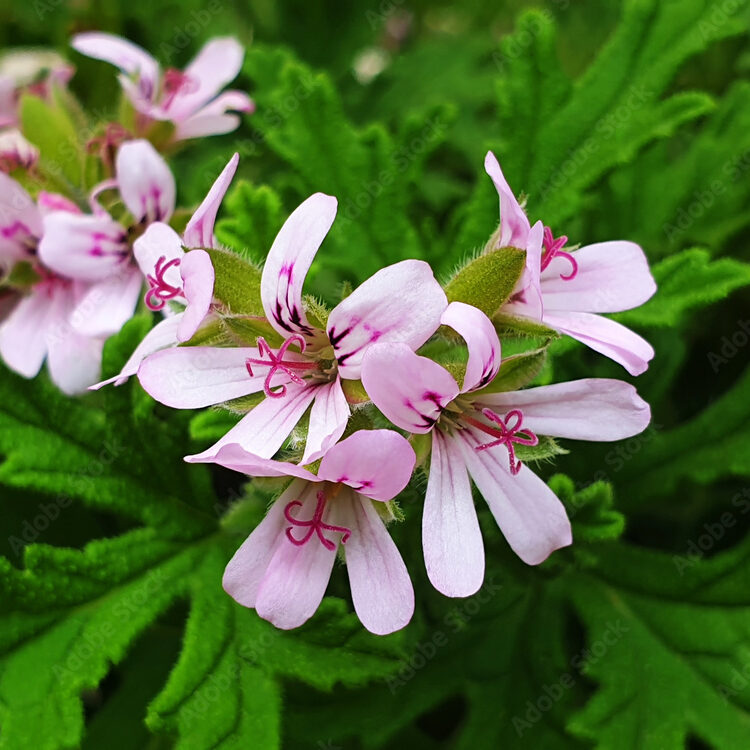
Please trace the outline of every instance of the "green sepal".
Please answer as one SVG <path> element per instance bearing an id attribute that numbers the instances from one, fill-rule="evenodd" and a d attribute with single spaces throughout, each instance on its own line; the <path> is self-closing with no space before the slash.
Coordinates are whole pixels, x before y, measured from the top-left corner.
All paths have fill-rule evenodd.
<path id="1" fill-rule="evenodd" d="M 256 346 L 258 337 L 263 337 L 271 347 L 276 348 L 282 344 L 283 339 L 264 317 L 245 315 L 232 315 L 222 317 L 224 326 L 236 345 L 243 346 Z"/>
<path id="2" fill-rule="evenodd" d="M 415 433 L 410 436 L 409 441 L 416 454 L 416 468 L 424 465 L 431 453 L 432 439 L 431 433 Z"/>
<path id="3" fill-rule="evenodd" d="M 326 330 L 328 318 L 330 311 L 321 301 L 310 295 L 303 296 L 303 304 L 309 323 L 314 327 L 322 331 Z"/>
<path id="4" fill-rule="evenodd" d="M 460 301 L 477 307 L 491 317 L 511 295 L 524 269 L 526 254 L 525 250 L 511 247 L 505 247 L 486 252 L 472 260 L 459 271 L 444 288 L 449 302 Z"/>
<path id="5" fill-rule="evenodd" d="M 146 137 L 151 143 L 157 151 L 164 152 L 173 142 L 176 129 L 174 124 L 167 120 L 155 120 L 150 125 L 146 133 Z"/>
<path id="6" fill-rule="evenodd" d="M 544 461 L 552 459 L 558 456 L 567 454 L 569 452 L 558 444 L 554 438 L 548 436 L 540 435 L 538 438 L 538 444 L 534 446 L 528 446 L 515 443 L 514 448 L 517 458 L 524 463 Z"/>
<path id="7" fill-rule="evenodd" d="M 222 407 L 232 413 L 242 415 L 246 414 L 263 401 L 266 397 L 265 392 L 261 391 L 260 392 L 246 395 L 223 403 Z"/>
<path id="8" fill-rule="evenodd" d="M 341 383 L 344 394 L 348 404 L 360 404 L 367 403 L 371 400 L 360 380 L 354 380 L 342 379 Z"/>
<path id="9" fill-rule="evenodd" d="M 41 280 L 41 278 L 29 261 L 22 261 L 16 263 L 10 271 L 6 278 L 1 280 L 3 284 L 12 287 L 23 289 L 29 288 Z"/>
<path id="10" fill-rule="evenodd" d="M 207 248 L 215 273 L 214 296 L 232 313 L 237 315 L 264 316 L 260 293 L 261 270 L 233 252 L 221 249 Z"/>
<path id="11" fill-rule="evenodd" d="M 498 375 L 485 387 L 476 394 L 485 394 L 514 391 L 524 387 L 533 381 L 541 372 L 545 364 L 548 350 L 544 347 L 512 356 L 503 359 Z"/>
<path id="12" fill-rule="evenodd" d="M 498 334 L 501 339 L 505 337 L 540 338 L 552 340 L 560 338 L 560 334 L 556 330 L 552 329 L 537 321 L 525 317 L 509 315 L 505 313 L 499 312 L 492 316 L 492 321 Z"/>

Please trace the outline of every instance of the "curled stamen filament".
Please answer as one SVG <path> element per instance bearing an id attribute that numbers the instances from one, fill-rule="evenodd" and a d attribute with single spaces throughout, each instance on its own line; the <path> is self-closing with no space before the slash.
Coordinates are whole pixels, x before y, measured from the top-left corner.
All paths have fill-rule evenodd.
<path id="1" fill-rule="evenodd" d="M 164 276 L 169 269 L 180 265 L 180 258 L 175 258 L 166 263 L 166 256 L 161 256 L 158 260 L 155 266 L 155 276 L 148 275 L 147 280 L 149 284 L 149 289 L 146 293 L 144 299 L 145 303 L 150 310 L 158 311 L 163 309 L 167 301 L 183 293 L 182 288 L 173 286 L 167 283 Z"/>
<path id="2" fill-rule="evenodd" d="M 463 417 L 469 423 L 497 439 L 488 443 L 476 446 L 475 450 L 479 451 L 488 449 L 502 444 L 508 449 L 510 470 L 512 475 L 517 475 L 520 471 L 523 462 L 516 459 L 513 443 L 529 446 L 536 446 L 539 441 L 535 433 L 528 429 L 522 430 L 523 416 L 521 410 L 516 409 L 507 413 L 504 419 L 489 409 L 483 409 L 482 413 L 485 418 L 495 423 L 497 428 L 470 417 Z"/>
<path id="3" fill-rule="evenodd" d="M 283 372 L 293 382 L 299 385 L 305 384 L 303 380 L 295 371 L 306 371 L 314 369 L 318 366 L 312 362 L 301 362 L 284 360 L 285 355 L 292 344 L 296 344 L 299 348 L 301 354 L 305 349 L 305 340 L 299 334 L 294 334 L 285 340 L 277 352 L 274 352 L 263 337 L 259 337 L 257 341 L 259 358 L 247 358 L 245 363 L 249 376 L 254 377 L 253 365 L 271 365 L 264 383 L 264 392 L 266 396 L 276 398 L 285 396 L 287 391 L 286 385 L 281 385 L 274 391 L 271 386 L 272 380 L 277 371 Z"/>
<path id="4" fill-rule="evenodd" d="M 324 536 L 323 531 L 337 532 L 342 534 L 341 543 L 345 545 L 351 535 L 351 530 L 345 527 L 328 524 L 321 520 L 325 509 L 326 501 L 325 493 L 318 490 L 316 507 L 312 519 L 306 521 L 300 520 L 291 515 L 292 507 L 302 507 L 302 502 L 298 500 L 293 501 L 287 504 L 284 510 L 284 516 L 292 525 L 285 530 L 286 535 L 290 542 L 297 546 L 302 546 L 308 542 L 315 533 L 325 548 L 332 551 L 336 549 L 336 544 Z M 295 538 L 293 532 L 293 526 L 307 527 L 307 531 L 302 539 Z"/>
<path id="5" fill-rule="evenodd" d="M 578 263 L 572 254 L 563 250 L 568 241 L 568 236 L 561 236 L 555 239 L 551 229 L 548 227 L 544 227 L 544 245 L 545 251 L 541 261 L 541 271 L 544 271 L 555 257 L 563 257 L 570 263 L 572 268 L 571 272 L 567 275 L 561 273 L 560 278 L 565 281 L 573 279 L 578 274 Z"/>

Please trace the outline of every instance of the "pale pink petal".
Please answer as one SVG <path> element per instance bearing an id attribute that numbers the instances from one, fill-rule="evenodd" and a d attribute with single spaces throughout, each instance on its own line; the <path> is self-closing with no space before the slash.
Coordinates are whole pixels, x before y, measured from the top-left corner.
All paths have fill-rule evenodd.
<path id="1" fill-rule="evenodd" d="M 141 79 L 141 90 L 145 93 L 149 89 L 153 92 L 157 89 L 160 74 L 158 62 L 142 48 L 123 38 L 108 33 L 98 32 L 86 32 L 75 35 L 71 42 L 71 46 L 83 55 L 111 63 L 130 76 L 136 76 Z"/>
<path id="2" fill-rule="evenodd" d="M 157 264 L 163 257 L 165 265 L 174 260 L 181 260 L 185 254 L 180 236 L 168 225 L 160 222 L 156 222 L 149 225 L 144 233 L 134 241 L 133 248 L 135 259 L 144 277 L 150 276 L 155 277 Z M 167 285 L 177 288 L 182 288 L 182 279 L 180 272 L 179 264 L 173 264 L 163 272 L 163 278 Z"/>
<path id="3" fill-rule="evenodd" d="M 484 577 L 485 566 L 483 542 L 474 505 L 469 478 L 460 445 L 437 430 L 433 434 L 429 476 L 425 498 L 422 522 L 422 537 L 425 562 L 428 576 L 434 587 L 446 596 L 457 597 L 471 596 L 481 587 Z"/>
<path id="4" fill-rule="evenodd" d="M 491 150 L 486 156 L 484 165 L 487 173 L 493 181 L 499 196 L 500 202 L 501 230 L 497 247 L 505 247 L 510 246 L 522 249 L 526 248 L 530 226 L 528 218 L 516 199 L 505 178 L 498 162 Z"/>
<path id="5" fill-rule="evenodd" d="M 534 565 L 541 563 L 554 551 L 572 543 L 571 527 L 562 503 L 542 480 L 523 464 L 518 474 L 514 476 L 509 473 L 507 451 L 503 445 L 478 452 L 475 447 L 485 442 L 481 436 L 472 435 L 472 431 L 466 430 L 461 433 L 461 445 L 469 473 L 489 506 L 504 536 L 515 553 L 527 564 Z"/>
<path id="6" fill-rule="evenodd" d="M 218 210 L 236 172 L 239 161 L 239 154 L 235 153 L 213 184 L 207 195 L 186 226 L 183 237 L 185 246 L 192 248 L 213 248 L 215 244 L 214 235 L 214 226 Z"/>
<path id="7" fill-rule="evenodd" d="M 270 458 L 279 450 L 314 399 L 319 386 L 299 386 L 289 382 L 286 395 L 280 398 L 267 397 L 250 411 L 241 421 L 212 446 L 202 453 L 187 459 L 192 460 L 214 456 L 222 446 L 236 443 L 249 453 L 262 458 Z"/>
<path id="8" fill-rule="evenodd" d="M 645 255 L 640 247 L 632 242 L 612 241 L 587 246 L 571 253 L 577 264 L 577 273 L 571 280 L 560 278 L 571 274 L 571 264 L 564 257 L 556 256 L 542 274 L 541 281 L 546 311 L 574 311 L 598 313 L 605 312 L 613 313 L 637 307 L 646 302 L 656 291 L 656 286 Z"/>
<path id="9" fill-rule="evenodd" d="M 17 182 L 0 170 L 0 259 L 19 260 L 29 255 L 29 247 L 33 244 L 34 240 L 42 235 L 43 229 L 42 218 L 33 200 L 26 190 Z"/>
<path id="10" fill-rule="evenodd" d="M 266 260 L 261 279 L 261 298 L 266 316 L 275 330 L 285 337 L 296 333 L 314 337 L 315 331 L 307 320 L 302 304 L 302 287 L 307 273 L 318 249 L 334 221 L 337 209 L 337 199 L 319 192 L 306 200 L 291 214 L 276 237 Z"/>
<path id="11" fill-rule="evenodd" d="M 544 324 L 576 339 L 620 364 L 632 375 L 641 375 L 648 367 L 648 363 L 654 358 L 654 351 L 650 344 L 640 336 L 616 321 L 592 313 L 591 312 L 546 312 L 543 320 Z"/>
<path id="12" fill-rule="evenodd" d="M 71 323 L 71 317 L 81 293 L 72 285 L 61 285 L 57 284 L 53 295 L 50 322 L 46 330 L 47 354 L 47 366 L 52 380 L 64 393 L 71 395 L 82 393 L 100 377 L 101 361 L 104 339 L 84 336 L 76 332 Z"/>
<path id="13" fill-rule="evenodd" d="M 523 427 L 537 434 L 578 440 L 601 441 L 612 441 L 627 438 L 642 432 L 649 424 L 651 415 L 649 405 L 639 397 L 634 387 L 622 381 L 611 379 L 583 379 L 575 381 L 531 388 L 519 391 L 483 395 L 477 399 L 477 406 L 490 408 L 504 417 L 507 411 L 518 409 L 523 413 Z"/>
<path id="14" fill-rule="evenodd" d="M 10 369 L 27 378 L 33 377 L 39 372 L 47 352 L 47 331 L 52 321 L 54 288 L 50 285 L 40 284 L 27 296 L 20 300 L 7 318 L 0 326 L 0 355 Z"/>
<path id="15" fill-rule="evenodd" d="M 247 474 L 256 477 L 291 477 L 308 480 L 310 482 L 318 482 L 322 481 L 313 473 L 301 466 L 287 462 L 263 458 L 249 452 L 236 442 L 223 445 L 214 455 L 202 454 L 186 457 L 185 460 L 190 463 L 214 463 L 234 471 Z"/>
<path id="16" fill-rule="evenodd" d="M 238 115 L 229 112 L 252 113 L 255 109 L 255 105 L 252 99 L 244 93 L 239 91 L 227 91 L 216 98 L 187 118 L 178 122 L 176 127 L 175 138 L 181 140 L 222 134 L 234 131 L 240 125 L 241 119 Z"/>
<path id="17" fill-rule="evenodd" d="M 323 545 L 315 535 L 305 544 L 297 546 L 284 535 L 277 540 L 274 552 L 258 590 L 256 600 L 256 612 L 280 629 L 290 629 L 300 626 L 315 613 L 324 595 L 336 556 L 336 545 L 332 550 Z M 316 485 L 308 485 L 305 492 L 297 498 L 304 503 L 294 511 L 295 519 L 304 520 L 312 518 L 316 505 Z M 331 512 L 329 503 L 322 520 L 328 524 Z M 336 540 L 338 533 L 328 531 L 325 535 L 332 541 Z"/>
<path id="18" fill-rule="evenodd" d="M 225 348 L 192 346 L 166 349 L 148 356 L 139 367 L 138 376 L 142 386 L 154 399 L 172 408 L 193 409 L 216 404 L 261 391 L 265 380 L 266 368 L 258 367 L 254 376 L 250 376 L 246 366 L 246 359 L 257 356 L 257 350 L 253 348 Z"/>
<path id="19" fill-rule="evenodd" d="M 362 371 L 362 382 L 372 401 L 387 418 L 399 427 L 414 433 L 426 433 L 432 429 L 445 406 L 459 395 L 459 388 L 454 378 L 441 366 L 432 360 L 416 355 L 407 344 L 376 344 L 371 346 L 364 360 Z"/>
<path id="20" fill-rule="evenodd" d="M 118 386 L 126 382 L 128 378 L 136 374 L 142 361 L 148 356 L 167 347 L 177 346 L 177 331 L 182 315 L 178 314 L 161 321 L 149 331 L 133 352 L 118 375 L 90 386 L 90 390 L 97 390 L 106 385 L 113 383 Z"/>
<path id="21" fill-rule="evenodd" d="M 127 236 L 122 226 L 106 215 L 80 215 L 58 210 L 44 217 L 44 233 L 38 247 L 39 257 L 50 269 L 64 276 L 81 281 L 100 281 L 120 272 L 122 265 L 128 262 Z"/>
<path id="22" fill-rule="evenodd" d="M 330 312 L 327 327 L 328 335 L 336 355 L 341 377 L 347 379 L 359 379 L 362 359 L 368 346 L 377 342 L 395 342 L 407 344 L 415 351 L 437 331 L 441 316 L 447 306 L 447 299 L 428 264 L 418 260 L 406 260 L 380 270 L 362 284 Z"/>
<path id="23" fill-rule="evenodd" d="M 37 203 L 40 213 L 44 216 L 55 211 L 66 211 L 70 213 L 81 214 L 81 209 L 72 201 L 61 194 L 44 191 L 40 191 L 37 197 Z"/>
<path id="24" fill-rule="evenodd" d="M 85 392 L 100 376 L 101 363 L 104 339 L 85 336 L 76 333 L 70 326 L 66 335 L 49 343 L 47 359 L 47 364 L 52 381 L 66 394 L 73 395 Z"/>
<path id="25" fill-rule="evenodd" d="M 289 524 L 284 515 L 284 510 L 287 504 L 299 498 L 305 488 L 305 482 L 301 480 L 293 481 L 282 495 L 275 501 L 264 518 L 240 547 L 228 563 L 223 576 L 222 585 L 225 591 L 236 601 L 246 607 L 255 607 L 258 590 L 274 553 L 276 545 L 284 536 L 284 530 Z"/>
<path id="26" fill-rule="evenodd" d="M 199 249 L 191 251 L 184 256 L 180 265 L 180 273 L 182 277 L 184 294 L 187 305 L 178 330 L 178 338 L 181 343 L 190 340 L 208 314 L 213 299 L 214 279 L 214 271 L 209 254 Z"/>
<path id="27" fill-rule="evenodd" d="M 536 320 L 541 320 L 543 313 L 543 299 L 540 278 L 541 259 L 544 234 L 544 226 L 540 220 L 531 228 L 526 249 L 527 253 L 524 270 L 508 302 L 502 306 L 502 312 L 506 314 L 523 316 Z"/>
<path id="28" fill-rule="evenodd" d="M 366 629 L 377 635 L 384 635 L 397 631 L 408 624 L 414 614 L 414 592 L 407 569 L 396 546 L 370 500 L 352 491 L 345 491 L 335 499 L 335 523 L 349 529 L 351 534 L 345 545 L 346 564 L 355 611 Z"/>
<path id="29" fill-rule="evenodd" d="M 350 414 L 350 410 L 338 376 L 335 380 L 318 388 L 313 403 L 310 414 L 309 425 L 304 454 L 300 462 L 304 465 L 320 459 L 340 438 L 346 427 Z"/>
<path id="30" fill-rule="evenodd" d="M 216 95 L 223 87 L 234 79 L 241 69 L 244 56 L 244 48 L 237 40 L 231 37 L 213 39 L 206 43 L 185 70 L 186 84 L 180 88 L 165 108 L 170 118 L 179 121 L 194 113 Z"/>
<path id="31" fill-rule="evenodd" d="M 461 302 L 452 302 L 444 312 L 440 322 L 454 329 L 466 342 L 469 355 L 462 389 L 462 393 L 484 387 L 496 377 L 501 363 L 501 345 L 493 324 L 485 314 L 477 308 Z"/>
<path id="32" fill-rule="evenodd" d="M 416 460 L 414 451 L 406 439 L 393 430 L 377 429 L 379 430 L 359 430 L 331 448 L 322 459 L 317 476 L 322 480 L 347 484 L 362 494 L 379 501 L 389 501 L 405 488 L 411 476 Z"/>
<path id="33" fill-rule="evenodd" d="M 119 331 L 125 323 L 132 317 L 139 298 L 143 280 L 137 268 L 126 265 L 118 274 L 90 286 L 77 303 L 71 315 L 71 325 L 76 332 L 82 335 L 107 337 Z"/>
<path id="34" fill-rule="evenodd" d="M 151 222 L 168 220 L 174 211 L 176 188 L 174 178 L 168 165 L 149 141 L 142 139 L 125 142 L 118 150 L 116 158 L 116 178 L 122 200 L 137 222 L 144 220 Z"/>

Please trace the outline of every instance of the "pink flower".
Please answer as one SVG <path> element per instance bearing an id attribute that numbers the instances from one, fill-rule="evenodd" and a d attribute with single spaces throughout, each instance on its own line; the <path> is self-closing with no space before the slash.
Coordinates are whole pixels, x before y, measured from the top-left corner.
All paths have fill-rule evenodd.
<path id="1" fill-rule="evenodd" d="M 223 580 L 224 589 L 241 605 L 255 609 L 260 616 L 282 629 L 299 627 L 315 613 L 326 590 L 338 548 L 343 547 L 354 607 L 364 626 L 375 634 L 391 633 L 407 625 L 414 612 L 414 592 L 404 563 L 373 503 L 391 500 L 407 485 L 415 464 L 415 453 L 404 438 L 390 430 L 358 431 L 331 448 L 322 459 L 317 475 L 297 465 L 253 456 L 236 444 L 224 445 L 213 459 L 203 459 L 257 477 L 296 477 L 287 489 L 274 503 L 266 516 L 237 551 L 227 566 Z"/>
<path id="2" fill-rule="evenodd" d="M 0 171 L 7 173 L 19 168 L 29 170 L 38 162 L 39 152 L 16 128 L 8 128 L 0 132 Z"/>
<path id="3" fill-rule="evenodd" d="M 208 316 L 213 302 L 214 272 L 209 255 L 202 248 L 213 248 L 217 245 L 213 234 L 214 224 L 219 207 L 237 169 L 240 155 L 235 154 L 218 177 L 209 192 L 188 223 L 182 238 L 168 225 L 160 222 L 153 223 L 134 243 L 134 254 L 139 267 L 148 284 L 144 300 L 149 309 L 164 312 L 167 317 L 156 325 L 143 339 L 118 375 L 90 387 L 95 390 L 110 383 L 120 385 L 137 372 L 143 359 L 154 352 L 188 341 Z M 184 311 L 172 314 L 168 302 L 176 302 L 185 305 Z M 191 250 L 186 254 L 183 246 Z"/>
<path id="4" fill-rule="evenodd" d="M 494 183 L 500 198 L 501 222 L 496 247 L 512 246 L 527 250 L 526 266 L 522 279 L 510 300 L 502 309 L 503 313 L 527 317 L 540 321 L 547 326 L 572 337 L 619 363 L 633 376 L 645 371 L 655 351 L 644 339 L 622 325 L 598 314 L 624 311 L 642 305 L 656 292 L 656 286 L 643 251 L 635 243 L 620 241 L 599 243 L 568 252 L 564 250 L 568 240 L 565 236 L 555 238 L 551 230 L 538 222 L 533 228 L 504 177 L 499 164 L 493 153 L 488 151 L 484 167 Z"/>
<path id="5" fill-rule="evenodd" d="M 75 35 L 71 45 L 82 54 L 111 63 L 121 70 L 119 80 L 124 91 L 137 111 L 151 120 L 172 121 L 176 127 L 175 139 L 180 140 L 230 132 L 239 126 L 239 117 L 228 111 L 254 112 L 254 103 L 245 93 L 233 90 L 220 93 L 221 89 L 238 75 L 245 51 L 234 38 L 217 38 L 208 42 L 183 72 L 171 68 L 162 72 L 158 62 L 142 48 L 121 37 L 101 32 L 88 32 Z"/>
<path id="6" fill-rule="evenodd" d="M 500 343 L 491 321 L 479 309 L 455 301 L 445 310 L 441 322 L 457 331 L 466 341 L 469 356 L 461 388 L 450 373 L 434 361 L 417 355 L 401 343 L 372 345 L 363 362 L 362 381 L 370 397 L 387 418 L 399 427 L 414 433 L 432 433 L 432 457 L 423 515 L 423 545 L 428 576 L 435 587 L 448 596 L 469 596 L 480 588 L 484 574 L 484 552 L 470 485 L 470 476 L 483 496 L 512 549 L 527 564 L 538 565 L 556 549 L 572 544 L 571 528 L 563 506 L 546 484 L 516 458 L 516 445 L 537 445 L 539 434 L 581 440 L 610 441 L 629 437 L 645 429 L 651 417 L 648 405 L 638 397 L 633 387 L 618 380 L 588 379 L 513 392 L 485 393 L 481 390 L 497 376 L 501 362 Z"/>
<path id="7" fill-rule="evenodd" d="M 7 273 L 19 260 L 31 264 L 39 279 L 24 295 L 19 295 L 0 328 L 0 353 L 7 366 L 24 377 L 31 378 L 37 374 L 46 358 L 51 378 L 61 390 L 68 394 L 79 393 L 98 376 L 104 339 L 81 332 L 78 325 L 86 313 L 85 300 L 89 298 L 90 284 L 76 282 L 51 273 L 37 263 L 36 250 L 43 229 L 43 216 L 50 208 L 75 213 L 79 209 L 62 196 L 41 192 L 37 205 L 19 184 L 0 172 L 0 264 Z"/>
<path id="8" fill-rule="evenodd" d="M 317 192 L 295 210 L 276 237 L 262 273 L 260 293 L 267 320 L 284 341 L 275 349 L 260 337 L 257 348 L 186 347 L 161 351 L 145 359 L 139 370 L 140 383 L 156 400 L 175 408 L 199 408 L 262 391 L 267 397 L 200 458 L 213 455 L 224 445 L 236 442 L 249 452 L 267 459 L 275 455 L 310 405 L 309 429 L 302 464 L 319 459 L 342 435 L 350 414 L 341 379 L 359 379 L 362 359 L 367 348 L 376 341 L 402 342 L 410 348 L 418 348 L 435 332 L 448 301 L 426 262 L 409 259 L 380 270 L 332 310 L 323 331 L 307 319 L 302 299 L 303 282 L 318 249 L 336 216 L 337 199 Z"/>
<path id="9" fill-rule="evenodd" d="M 74 68 L 55 52 L 42 49 L 26 49 L 5 53 L 0 61 L 0 128 L 18 126 L 18 102 L 22 93 L 32 94 L 48 100 L 53 86 L 64 86 L 74 73 Z"/>
<path id="10" fill-rule="evenodd" d="M 64 278 L 88 282 L 88 292 L 80 302 L 77 330 L 84 335 L 106 337 L 117 332 L 132 316 L 139 298 L 143 280 L 141 272 L 133 260 L 127 227 L 113 219 L 97 202 L 98 195 L 105 190 L 117 188 L 123 202 L 131 214 L 136 226 L 169 219 L 174 209 L 175 199 L 175 183 L 169 167 L 147 140 L 135 140 L 124 143 L 119 149 L 116 160 L 116 177 L 96 187 L 91 195 L 92 214 L 72 213 L 65 210 L 48 212 L 44 219 L 44 232 L 38 247 L 39 256 L 44 265 Z"/>

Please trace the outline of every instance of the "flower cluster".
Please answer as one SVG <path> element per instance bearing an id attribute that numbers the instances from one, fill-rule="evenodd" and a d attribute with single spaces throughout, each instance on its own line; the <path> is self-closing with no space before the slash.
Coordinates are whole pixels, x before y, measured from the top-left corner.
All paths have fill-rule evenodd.
<path id="1" fill-rule="evenodd" d="M 618 380 L 589 379 L 517 390 L 505 372 L 537 374 L 538 351 L 502 359 L 497 323 L 475 305 L 448 297 L 425 261 L 407 260 L 381 269 L 324 315 L 303 296 L 304 279 L 338 211 L 336 198 L 319 193 L 308 198 L 290 216 L 271 247 L 259 281 L 264 318 L 254 322 L 267 331 L 245 346 L 167 346 L 143 359 L 137 371 L 142 386 L 153 398 L 173 408 L 192 409 L 222 404 L 247 413 L 212 447 L 185 460 L 214 463 L 254 477 L 287 477 L 293 480 L 228 564 L 223 586 L 236 600 L 282 628 L 298 627 L 314 613 L 324 594 L 338 549 L 346 562 L 354 606 L 365 627 L 381 635 L 403 627 L 413 614 L 414 594 L 405 565 L 385 527 L 396 516 L 390 501 L 406 487 L 418 462 L 413 445 L 420 445 L 420 469 L 429 473 L 422 514 L 423 551 L 428 575 L 435 588 L 449 596 L 470 596 L 482 586 L 485 551 L 470 488 L 473 480 L 514 552 L 533 566 L 573 540 L 563 504 L 523 460 L 555 438 L 612 442 L 640 433 L 650 421 L 650 410 L 631 385 Z M 512 290 L 494 317 L 570 334 L 634 372 L 642 372 L 652 355 L 649 345 L 627 329 L 597 314 L 643 304 L 656 290 L 642 250 L 628 242 L 612 242 L 573 250 L 540 223 L 531 227 L 490 153 L 486 165 L 500 192 L 501 224 L 482 255 L 524 254 L 525 261 Z M 350 428 L 353 408 L 360 428 L 370 413 L 370 429 Z M 385 416 L 395 429 L 375 429 Z M 470 278 L 475 271 L 470 263 L 463 272 Z"/>
<path id="2" fill-rule="evenodd" d="M 124 39 L 101 33 L 82 33 L 71 42 L 78 52 L 113 63 L 121 70 L 120 83 L 133 112 L 127 129 L 122 123 L 107 123 L 82 146 L 81 172 L 96 175 L 89 190 L 72 189 L 59 175 L 60 165 L 49 162 L 24 135 L 22 112 L 24 99 L 41 99 L 50 112 L 72 123 L 76 109 L 65 87 L 74 70 L 50 53 L 19 53 L 0 60 L 0 335 L 0 355 L 7 366 L 25 377 L 35 377 L 46 358 L 51 378 L 68 395 L 82 392 L 99 378 L 103 342 L 119 330 L 133 314 L 145 290 L 145 306 L 165 313 L 164 325 L 155 329 L 144 347 L 158 339 L 159 346 L 188 340 L 207 313 L 212 300 L 213 270 L 205 251 L 184 256 L 183 246 L 211 248 L 213 223 L 218 207 L 236 169 L 237 158 L 230 162 L 179 238 L 168 222 L 175 217 L 176 187 L 171 170 L 155 145 L 172 150 L 184 139 L 228 132 L 238 127 L 239 117 L 229 111 L 253 112 L 253 101 L 240 91 L 219 92 L 240 70 L 244 50 L 234 38 L 209 41 L 183 72 L 170 69 L 162 73 L 157 62 L 143 50 Z M 168 124 L 169 136 L 157 128 L 159 122 Z"/>
<path id="3" fill-rule="evenodd" d="M 418 471 L 428 475 L 422 510 L 422 542 L 427 575 L 437 590 L 450 597 L 470 596 L 482 586 L 485 567 L 483 541 L 472 494 L 473 482 L 514 553 L 533 566 L 572 542 L 571 526 L 562 503 L 527 463 L 556 455 L 556 438 L 612 442 L 640 433 L 650 422 L 650 408 L 627 382 L 594 378 L 526 388 L 541 374 L 548 342 L 564 333 L 620 364 L 633 376 L 645 371 L 654 353 L 648 342 L 602 314 L 641 306 L 657 290 L 642 250 L 633 243 L 619 241 L 574 248 L 540 221 L 532 226 L 491 152 L 484 163 L 500 198 L 500 224 L 481 253 L 442 286 L 427 263 L 413 258 L 382 268 L 330 309 L 303 294 L 305 278 L 338 213 L 336 198 L 319 192 L 309 197 L 289 217 L 275 239 L 261 271 L 216 242 L 213 222 L 239 163 L 235 153 L 184 228 L 175 222 L 176 183 L 153 138 L 161 123 L 170 123 L 170 143 L 234 129 L 239 119 L 228 111 L 250 112 L 254 104 L 243 92 L 219 92 L 239 71 L 243 50 L 230 38 L 210 41 L 184 71 L 162 70 L 152 57 L 126 40 L 92 32 L 73 39 L 76 50 L 115 65 L 133 114 L 129 129 L 111 122 L 93 145 L 99 177 L 83 201 L 45 189 L 32 194 L 15 178 L 0 171 L 0 263 L 3 267 L 4 321 L 0 326 L 0 355 L 10 367 L 29 378 L 38 372 L 46 356 L 52 379 L 67 393 L 121 383 L 135 375 L 152 398 L 178 410 L 222 406 L 242 418 L 212 446 L 186 461 L 217 464 L 252 477 L 274 477 L 287 485 L 226 567 L 223 586 L 235 600 L 282 628 L 298 627 L 314 614 L 325 592 L 337 555 L 345 559 L 355 610 L 368 631 L 385 635 L 407 625 L 415 608 L 410 574 L 386 526 L 401 516 L 395 501 Z M 98 383 L 102 344 L 133 315 L 138 302 L 161 317 L 116 376 Z M 500 339 L 535 341 L 533 349 L 504 357 Z"/>

